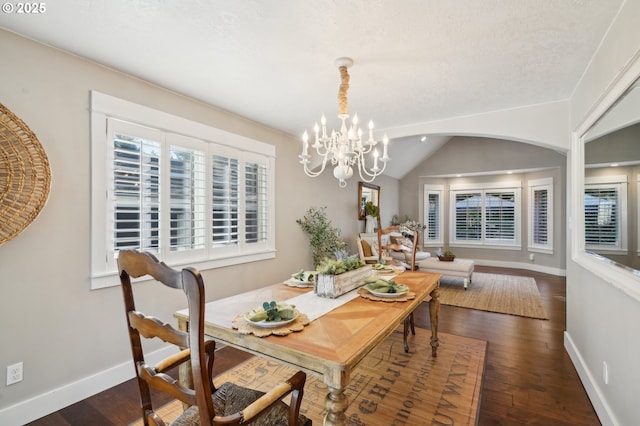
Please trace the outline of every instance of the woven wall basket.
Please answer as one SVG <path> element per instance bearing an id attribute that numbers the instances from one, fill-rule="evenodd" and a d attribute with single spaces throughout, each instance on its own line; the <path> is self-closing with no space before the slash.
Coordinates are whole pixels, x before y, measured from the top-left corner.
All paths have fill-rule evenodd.
<path id="1" fill-rule="evenodd" d="M 50 187 L 50 168 L 46 154 L 36 136 L 22 120 L 0 103 L 0 246 L 18 235 L 35 219 L 46 203 Z"/>

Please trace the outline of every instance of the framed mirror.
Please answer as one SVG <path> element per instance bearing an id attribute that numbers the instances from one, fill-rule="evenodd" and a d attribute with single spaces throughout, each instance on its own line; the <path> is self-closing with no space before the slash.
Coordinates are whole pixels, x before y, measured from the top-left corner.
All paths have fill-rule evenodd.
<path id="1" fill-rule="evenodd" d="M 576 133 L 573 146 L 572 173 L 576 190 L 572 197 L 575 222 L 579 226 L 572 231 L 573 259 L 582 267 L 640 301 L 640 83 L 640 60 L 638 60 L 613 84 Z"/>
<path id="2" fill-rule="evenodd" d="M 640 271 L 640 222 L 639 218 L 640 200 L 639 194 L 640 184 L 640 85 L 637 80 L 594 124 L 584 135 L 584 248 L 586 252 L 607 259 L 615 265 L 629 268 L 634 271 Z"/>
<path id="3" fill-rule="evenodd" d="M 380 187 L 376 185 L 371 184 L 360 181 L 358 187 L 358 219 L 363 221 L 366 217 L 365 206 L 368 202 L 370 202 L 377 207 L 379 212 L 380 204 Z"/>

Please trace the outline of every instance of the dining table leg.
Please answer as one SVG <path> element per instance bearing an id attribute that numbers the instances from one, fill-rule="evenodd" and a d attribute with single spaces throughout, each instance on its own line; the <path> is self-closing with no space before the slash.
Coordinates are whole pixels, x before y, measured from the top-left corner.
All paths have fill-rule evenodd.
<path id="1" fill-rule="evenodd" d="M 323 424 L 325 426 L 347 426 L 347 422 L 346 411 L 350 402 L 344 392 L 344 388 L 337 388 L 329 387 L 329 392 L 325 399 L 325 405 L 327 412 Z"/>
<path id="2" fill-rule="evenodd" d="M 429 306 L 430 318 L 432 334 L 431 340 L 432 354 L 433 358 L 437 356 L 437 349 L 439 345 L 438 332 L 438 324 L 440 307 L 439 294 L 439 281 L 438 284 L 434 290 L 430 293 L 431 299 L 429 302 Z"/>
<path id="3" fill-rule="evenodd" d="M 323 424 L 325 426 L 347 426 L 348 424 L 346 413 L 350 401 L 344 392 L 349 384 L 351 373 L 350 368 L 338 368 L 325 365 L 322 374 L 323 380 L 329 391 L 325 399 L 325 405 L 326 413 Z"/>

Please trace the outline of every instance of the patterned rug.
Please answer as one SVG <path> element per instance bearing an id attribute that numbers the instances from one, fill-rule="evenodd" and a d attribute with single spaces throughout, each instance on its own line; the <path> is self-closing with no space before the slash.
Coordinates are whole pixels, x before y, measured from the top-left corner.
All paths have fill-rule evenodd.
<path id="1" fill-rule="evenodd" d="M 538 289 L 535 280 L 529 277 L 474 272 L 467 290 L 463 288 L 463 279 L 454 277 L 445 277 L 441 278 L 440 295 L 440 302 L 443 304 L 493 312 L 502 313 L 540 319 L 549 319 L 545 309 Z"/>
<path id="2" fill-rule="evenodd" d="M 432 358 L 429 342 L 431 331 L 417 328 L 415 336 L 410 336 L 410 353 L 404 353 L 402 332 L 397 330 L 366 357 L 352 374 L 351 381 L 345 393 L 351 402 L 346 414 L 350 425 L 354 426 L 454 424 L 459 425 L 476 425 L 487 345 L 484 341 L 440 333 L 440 345 L 437 358 Z M 253 357 L 235 368 L 224 373 L 214 380 L 216 385 L 229 381 L 245 386 L 265 391 L 295 372 L 293 368 L 259 357 Z M 325 413 L 324 400 L 328 391 L 321 378 L 308 374 L 301 409 L 302 413 L 313 420 L 314 425 L 322 425 Z M 180 404 L 173 403 L 161 408 L 160 412 L 173 412 L 175 417 L 180 411 Z"/>

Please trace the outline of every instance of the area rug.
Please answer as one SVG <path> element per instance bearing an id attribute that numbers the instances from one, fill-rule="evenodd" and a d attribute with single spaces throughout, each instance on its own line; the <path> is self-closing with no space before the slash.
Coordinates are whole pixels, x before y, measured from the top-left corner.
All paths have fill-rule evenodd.
<path id="1" fill-rule="evenodd" d="M 454 277 L 445 277 L 441 278 L 440 295 L 440 302 L 443 304 L 493 312 L 515 315 L 539 319 L 549 319 L 534 278 L 529 277 L 473 272 L 472 280 L 466 291 L 463 286 L 463 281 Z"/>
<path id="2" fill-rule="evenodd" d="M 477 420 L 487 345 L 485 341 L 441 333 L 437 357 L 433 359 L 429 342 L 432 331 L 416 328 L 416 336 L 409 336 L 410 352 L 404 353 L 402 332 L 397 330 L 366 357 L 352 374 L 351 381 L 345 393 L 351 403 L 347 411 L 348 423 L 353 426 L 406 425 L 430 425 L 435 424 L 458 425 L 475 425 Z M 253 357 L 235 368 L 220 375 L 214 381 L 217 386 L 228 380 L 247 387 L 265 391 L 295 372 L 294 368 L 260 357 Z M 314 425 L 322 425 L 325 414 L 324 401 L 328 391 L 321 378 L 308 373 L 300 412 L 312 419 Z M 173 403 L 159 409 L 159 413 L 178 415 L 181 410 L 180 404 Z"/>

